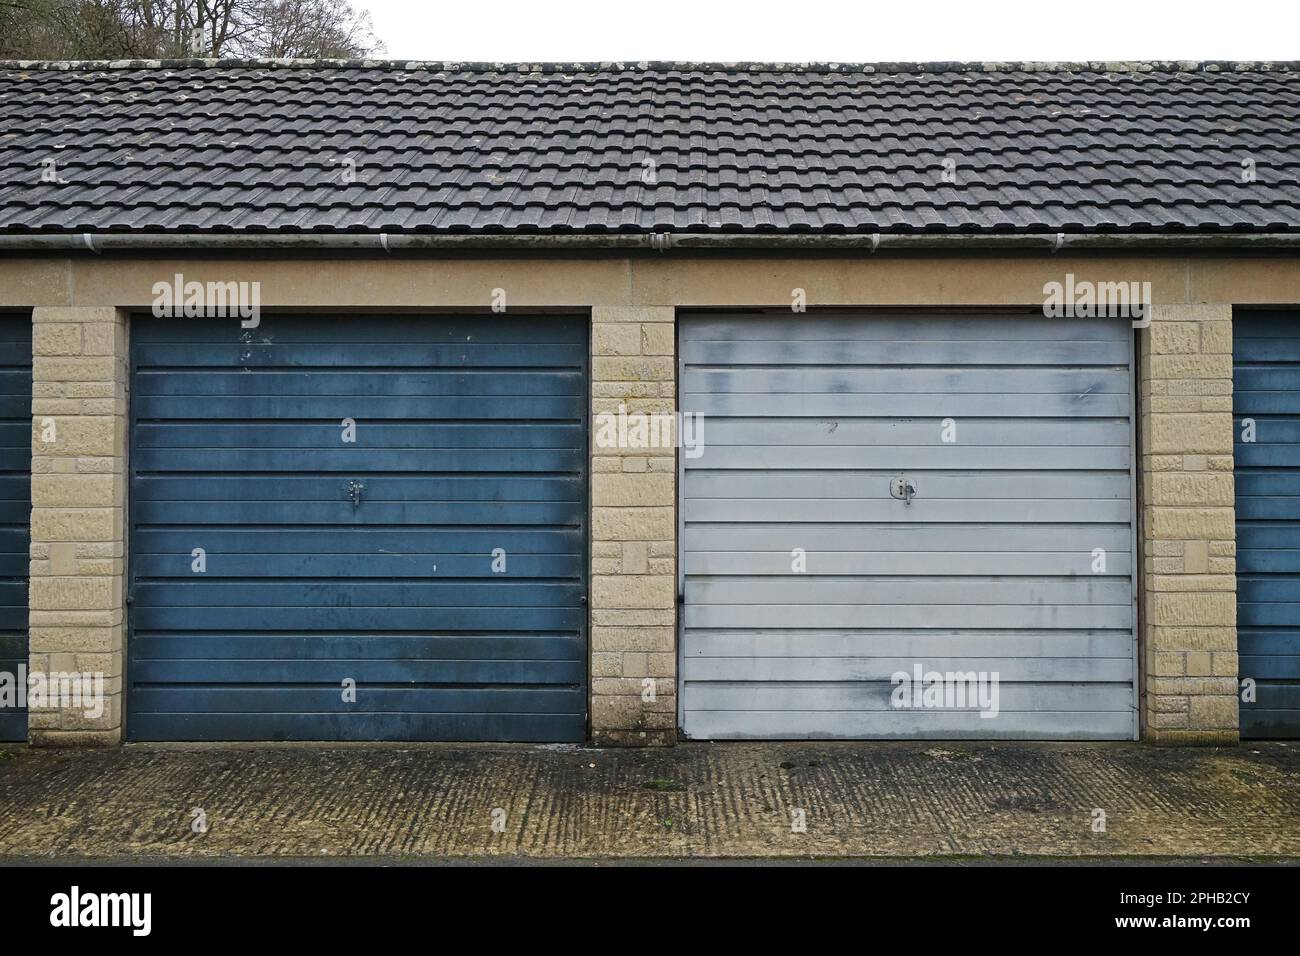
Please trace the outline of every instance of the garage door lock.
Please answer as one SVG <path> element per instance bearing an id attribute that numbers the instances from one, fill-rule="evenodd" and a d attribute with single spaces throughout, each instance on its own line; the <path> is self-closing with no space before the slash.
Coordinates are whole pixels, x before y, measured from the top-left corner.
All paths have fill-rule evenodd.
<path id="1" fill-rule="evenodd" d="M 917 486 L 913 479 L 905 477 L 897 477 L 890 480 L 890 493 L 892 497 L 903 500 L 906 504 L 910 505 L 911 499 L 917 494 Z"/>

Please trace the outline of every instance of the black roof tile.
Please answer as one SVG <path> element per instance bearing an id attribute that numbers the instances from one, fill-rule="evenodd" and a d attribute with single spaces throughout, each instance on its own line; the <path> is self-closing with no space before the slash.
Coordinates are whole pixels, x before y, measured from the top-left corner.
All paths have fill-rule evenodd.
<path id="1" fill-rule="evenodd" d="M 757 232 L 1300 231 L 1300 74 L 1294 64 L 966 65 L 915 66 L 617 65 L 276 64 L 0 64 L 0 230 L 595 232 Z M 64 184 L 40 181 L 45 159 L 53 159 Z M 1243 181 L 1243 160 L 1254 162 L 1256 181 Z M 348 160 L 357 164 L 354 182 L 343 175 Z"/>

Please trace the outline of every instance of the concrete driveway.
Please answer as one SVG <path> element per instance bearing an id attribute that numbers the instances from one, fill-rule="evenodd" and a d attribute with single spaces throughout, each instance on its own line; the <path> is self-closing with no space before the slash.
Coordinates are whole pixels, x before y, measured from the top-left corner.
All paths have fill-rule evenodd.
<path id="1" fill-rule="evenodd" d="M 1300 859 L 1300 745 L 1270 742 L 1223 749 L 1163 748 L 1140 744 L 962 743 L 957 742 L 685 744 L 669 749 L 618 750 L 504 745 L 365 745 L 135 746 L 98 750 L 0 750 L 0 858 L 68 862 L 85 858 L 211 860 L 245 857 L 422 861 L 493 858 L 504 860 L 819 857 L 911 860 L 1024 858 Z"/>

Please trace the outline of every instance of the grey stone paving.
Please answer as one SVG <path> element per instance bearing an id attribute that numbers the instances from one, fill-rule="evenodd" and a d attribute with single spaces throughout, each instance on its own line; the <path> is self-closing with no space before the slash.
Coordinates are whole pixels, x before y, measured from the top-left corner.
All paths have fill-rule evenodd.
<path id="1" fill-rule="evenodd" d="M 685 744 L 669 749 L 621 750 L 517 746 L 136 746 L 97 750 L 13 749 L 0 755 L 0 857 L 47 860 L 267 857 L 286 859 L 374 858 L 395 861 L 498 858 L 504 860 L 812 857 L 913 859 L 1015 857 L 1300 859 L 1300 746 L 1274 743 L 1217 749 L 1157 747 L 1139 744 L 972 743 L 856 743 Z M 196 808 L 206 815 L 208 832 L 195 834 L 190 825 Z M 805 810 L 806 832 L 792 832 L 793 813 Z M 1093 832 L 1094 810 L 1106 812 L 1105 832 Z M 504 810 L 504 833 L 493 832 L 494 810 Z"/>

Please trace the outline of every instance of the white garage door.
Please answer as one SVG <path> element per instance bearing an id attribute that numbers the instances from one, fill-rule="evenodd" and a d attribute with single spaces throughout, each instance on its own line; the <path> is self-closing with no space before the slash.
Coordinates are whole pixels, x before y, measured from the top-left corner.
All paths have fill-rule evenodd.
<path id="1" fill-rule="evenodd" d="M 681 456 L 682 728 L 691 738 L 1133 738 L 1136 733 L 1131 330 L 1127 322 L 1001 314 L 784 314 L 685 317 L 680 324 L 681 409 L 704 414 L 704 453 Z"/>

